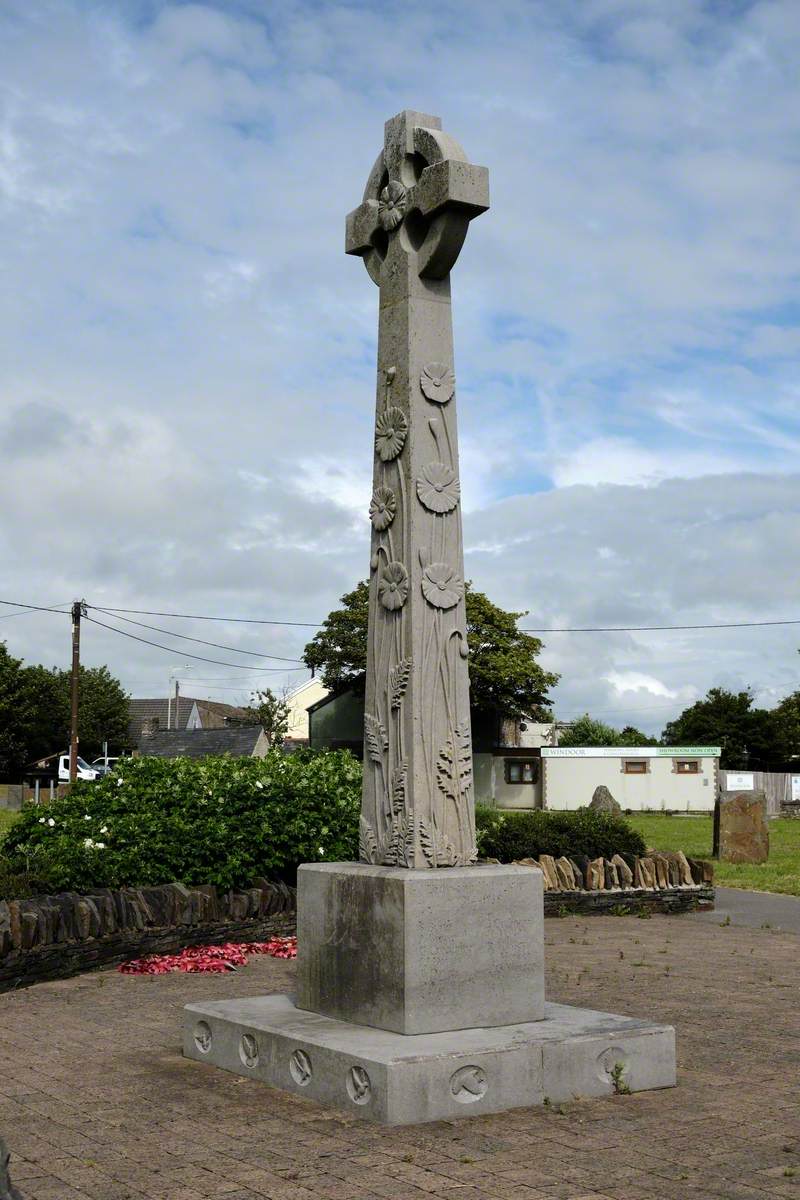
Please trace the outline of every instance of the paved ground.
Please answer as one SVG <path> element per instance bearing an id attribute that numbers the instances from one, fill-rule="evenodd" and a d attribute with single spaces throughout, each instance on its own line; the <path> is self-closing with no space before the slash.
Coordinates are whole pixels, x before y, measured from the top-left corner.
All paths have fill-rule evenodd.
<path id="1" fill-rule="evenodd" d="M 177 1047 L 181 1004 L 189 1000 L 290 989 L 294 964 L 257 958 L 235 976 L 132 977 L 107 972 L 0 996 L 0 1126 L 13 1152 L 14 1179 L 26 1200 L 351 1200 L 450 1198 L 454 1200 L 748 1200 L 800 1197 L 800 941 L 795 935 L 669 917 L 548 920 L 549 995 L 554 999 L 674 1022 L 679 1030 L 679 1087 L 666 1091 L 571 1104 L 560 1111 L 538 1108 L 395 1131 L 369 1126 L 251 1082 L 180 1058 Z"/>
<path id="2" fill-rule="evenodd" d="M 800 935 L 800 897 L 730 888 L 716 887 L 716 907 L 713 912 L 693 914 L 692 919 L 707 922 L 718 923 L 730 917 L 730 924 L 755 929 L 767 928 Z"/>

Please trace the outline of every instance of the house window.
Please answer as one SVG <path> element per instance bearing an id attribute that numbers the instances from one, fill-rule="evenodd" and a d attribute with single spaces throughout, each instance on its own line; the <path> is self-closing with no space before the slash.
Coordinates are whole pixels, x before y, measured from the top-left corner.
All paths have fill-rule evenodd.
<path id="1" fill-rule="evenodd" d="M 691 760 L 675 760 L 675 772 L 681 774 L 696 774 L 700 773 L 700 762 L 696 759 Z"/>
<path id="2" fill-rule="evenodd" d="M 511 784 L 535 784 L 538 780 L 538 759 L 505 758 L 505 782 Z"/>
<path id="3" fill-rule="evenodd" d="M 628 774 L 646 774 L 648 769 L 647 759 L 635 759 L 633 760 L 624 760 L 623 765 L 623 773 Z"/>

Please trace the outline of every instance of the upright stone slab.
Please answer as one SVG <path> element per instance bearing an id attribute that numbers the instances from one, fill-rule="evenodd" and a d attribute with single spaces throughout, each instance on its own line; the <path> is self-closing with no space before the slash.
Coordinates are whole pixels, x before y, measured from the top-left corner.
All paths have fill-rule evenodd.
<path id="1" fill-rule="evenodd" d="M 767 861 L 769 850 L 769 834 L 766 813 L 766 798 L 763 792 L 749 791 L 737 793 L 722 793 L 718 802 L 718 809 L 716 818 L 718 853 L 720 860 L 735 863 L 761 863 Z"/>
<path id="2" fill-rule="evenodd" d="M 675 1084 L 674 1030 L 609 1014 L 543 1004 L 543 878 L 536 866 L 472 866 L 476 857 L 459 472 L 449 275 L 463 244 L 470 220 L 488 208 L 488 172 L 472 165 L 435 116 L 406 111 L 386 122 L 384 144 L 367 181 L 363 202 L 347 219 L 346 250 L 360 256 L 380 291 L 373 490 L 369 511 L 372 530 L 360 862 L 303 866 L 298 875 L 298 998 L 275 996 L 194 1004 L 184 1010 L 184 1054 L 368 1119 L 391 1124 L 409 1124 L 582 1096 L 609 1095 L 621 1081 L 631 1090 Z M 572 867 L 566 858 L 561 864 L 565 884 L 574 887 Z"/>

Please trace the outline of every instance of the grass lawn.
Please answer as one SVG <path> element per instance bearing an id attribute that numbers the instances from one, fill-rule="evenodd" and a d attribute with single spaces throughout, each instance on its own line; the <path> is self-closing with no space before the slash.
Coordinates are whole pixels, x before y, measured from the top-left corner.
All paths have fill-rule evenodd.
<path id="1" fill-rule="evenodd" d="M 18 817 L 18 813 L 9 811 L 4 809 L 0 809 L 0 840 L 11 827 Z"/>
<path id="2" fill-rule="evenodd" d="M 722 886 L 800 895 L 800 820 L 789 818 L 777 818 L 769 822 L 770 850 L 768 862 L 762 865 L 715 863 L 715 882 Z M 669 816 L 657 814 L 634 814 L 626 818 L 644 837 L 649 848 L 666 851 L 682 850 L 691 857 L 709 858 L 712 850 L 713 821 L 711 816 Z"/>

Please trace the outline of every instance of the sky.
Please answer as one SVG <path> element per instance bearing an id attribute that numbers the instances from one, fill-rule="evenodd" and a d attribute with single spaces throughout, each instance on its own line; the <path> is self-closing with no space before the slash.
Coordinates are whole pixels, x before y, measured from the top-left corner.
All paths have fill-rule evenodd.
<path id="1" fill-rule="evenodd" d="M 492 0 L 329 2 L 322 0 L 97 0 L 3 0 L 0 28 L 0 598 L 59 607 L 81 596 L 92 606 L 318 623 L 368 569 L 378 292 L 357 259 L 343 255 L 345 217 L 359 202 L 388 118 L 405 107 L 433 113 L 490 174 L 491 210 L 473 223 L 452 277 L 467 578 L 503 607 L 526 612 L 523 627 L 678 625 L 800 619 L 800 377 L 800 7 L 795 0 Z M 542 664 L 562 675 L 552 699 L 559 719 L 591 714 L 653 733 L 711 686 L 750 688 L 767 707 L 798 687 L 800 625 L 713 631 L 543 634 Z M 185 694 L 242 702 L 255 686 L 285 687 L 308 676 L 279 659 L 298 659 L 313 628 L 133 618 L 226 646 L 206 649 L 93 612 L 94 618 L 175 648 L 165 652 L 86 622 L 82 661 L 108 665 L 133 695 L 163 695 L 176 675 Z M 0 638 L 25 661 L 68 666 L 70 637 L 67 617 L 2 609 Z"/>

